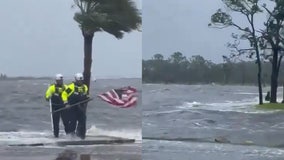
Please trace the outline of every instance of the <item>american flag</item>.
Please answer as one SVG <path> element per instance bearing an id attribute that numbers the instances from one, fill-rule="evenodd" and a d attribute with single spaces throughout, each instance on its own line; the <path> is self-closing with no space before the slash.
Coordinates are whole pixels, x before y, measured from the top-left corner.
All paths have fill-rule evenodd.
<path id="1" fill-rule="evenodd" d="M 113 89 L 104 93 L 98 95 L 99 98 L 108 103 L 112 105 L 117 106 L 121 108 L 126 108 L 135 106 L 137 103 L 137 99 L 138 99 L 135 94 L 137 91 L 134 87 L 129 86 L 125 87 L 116 89 Z"/>

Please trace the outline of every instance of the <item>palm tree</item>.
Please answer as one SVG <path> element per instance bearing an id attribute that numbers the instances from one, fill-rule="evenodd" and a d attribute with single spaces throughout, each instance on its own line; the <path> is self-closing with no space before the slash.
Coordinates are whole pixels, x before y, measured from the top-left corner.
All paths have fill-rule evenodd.
<path id="1" fill-rule="evenodd" d="M 79 23 L 79 26 L 82 32 L 84 39 L 84 70 L 83 72 L 85 84 L 89 87 L 90 85 L 91 69 L 92 63 L 92 43 L 93 37 L 95 32 L 99 32 L 104 31 L 114 36 L 118 39 L 123 38 L 124 33 L 130 32 L 134 30 L 139 30 L 142 22 L 141 15 L 134 2 L 130 0 L 74 0 L 76 6 L 79 8 L 79 12 L 76 12 L 74 16 L 74 20 Z"/>

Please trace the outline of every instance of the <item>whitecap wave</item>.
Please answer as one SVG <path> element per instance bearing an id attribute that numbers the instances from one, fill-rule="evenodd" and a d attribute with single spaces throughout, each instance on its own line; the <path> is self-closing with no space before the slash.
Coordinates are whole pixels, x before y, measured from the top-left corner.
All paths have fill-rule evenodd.
<path id="1" fill-rule="evenodd" d="M 245 95 L 258 95 L 258 93 L 254 92 L 235 92 L 232 94 Z"/>
<path id="2" fill-rule="evenodd" d="M 196 101 L 190 102 L 184 102 L 183 105 L 179 106 L 176 106 L 176 108 L 185 110 L 190 109 L 200 109 L 207 110 L 226 111 L 230 111 L 246 113 L 268 113 L 277 112 L 280 110 L 269 110 L 271 111 L 265 110 L 261 110 L 256 108 L 255 105 L 258 104 L 258 97 L 254 97 L 256 98 L 245 99 L 237 101 L 229 101 L 213 103 L 208 103 L 194 102 Z"/>
<path id="3" fill-rule="evenodd" d="M 38 144 L 36 143 L 46 144 L 43 146 L 56 146 L 54 145 L 57 141 L 68 140 L 80 140 L 80 138 L 76 137 L 72 137 L 68 135 L 66 135 L 64 131 L 60 130 L 59 138 L 54 138 L 53 134 L 52 132 L 48 130 L 44 131 L 36 131 L 18 130 L 20 131 L 10 132 L 0 132 L 0 145 L 5 145 L 32 144 Z M 97 136 L 110 136 L 123 138 L 134 139 L 138 142 L 136 143 L 142 142 L 141 130 L 106 130 L 98 128 L 95 127 L 97 126 L 92 126 L 91 128 L 87 130 L 86 136 L 86 140 L 88 137 Z"/>
<path id="4" fill-rule="evenodd" d="M 41 143 L 54 143 L 56 140 L 53 136 L 50 131 L 44 131 L 40 132 L 32 131 L 18 131 L 16 132 L 0 132 L 0 145 L 9 145 L 22 144 Z"/>
<path id="5" fill-rule="evenodd" d="M 141 133 L 142 133 L 140 129 L 130 129 L 112 130 L 107 130 L 98 128 L 94 125 L 89 129 L 88 129 L 86 134 L 90 136 L 110 136 L 123 138 L 134 139 L 137 141 L 142 141 L 142 137 Z"/>

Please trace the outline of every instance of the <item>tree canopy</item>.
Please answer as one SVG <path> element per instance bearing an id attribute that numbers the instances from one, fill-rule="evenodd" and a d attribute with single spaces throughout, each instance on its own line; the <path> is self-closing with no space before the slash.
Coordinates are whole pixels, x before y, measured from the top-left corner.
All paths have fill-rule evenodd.
<path id="1" fill-rule="evenodd" d="M 199 55 L 196 55 L 189 57 L 184 56 L 183 54 L 179 52 L 175 52 L 166 59 L 160 57 L 165 57 L 161 54 L 155 54 L 152 59 L 143 60 L 142 64 L 143 72 L 142 70 L 143 83 L 170 83 L 193 84 L 209 84 L 213 83 L 227 85 L 231 84 L 250 85 L 257 85 L 257 81 L 255 77 L 255 72 L 257 72 L 257 66 L 255 65 L 255 61 L 244 61 L 237 59 L 229 59 L 224 56 L 222 63 L 214 63 L 210 61 Z M 271 63 L 267 61 L 262 61 L 263 66 L 262 81 L 265 85 L 270 83 L 271 68 Z M 281 82 L 284 82 L 284 71 L 280 71 L 280 76 Z M 183 57 L 182 63 L 178 63 L 181 57 Z M 174 56 L 178 54 L 176 54 L 179 53 L 179 56 Z"/>

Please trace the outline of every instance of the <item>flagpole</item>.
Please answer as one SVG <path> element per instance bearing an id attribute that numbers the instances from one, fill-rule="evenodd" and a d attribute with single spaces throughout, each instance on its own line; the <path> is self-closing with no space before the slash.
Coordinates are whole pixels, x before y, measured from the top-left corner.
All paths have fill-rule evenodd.
<path id="1" fill-rule="evenodd" d="M 63 110 L 68 109 L 74 106 L 76 106 L 80 104 L 85 103 L 89 101 L 93 100 L 93 98 L 89 98 L 87 99 L 82 101 L 71 105 L 68 107 L 64 107 L 54 111 L 51 113 L 55 113 Z"/>
<path id="2" fill-rule="evenodd" d="M 52 129 L 51 127 L 52 131 L 54 130 L 53 121 L 53 117 L 52 106 L 51 99 L 49 99 L 50 110 L 51 116 L 51 125 Z"/>

